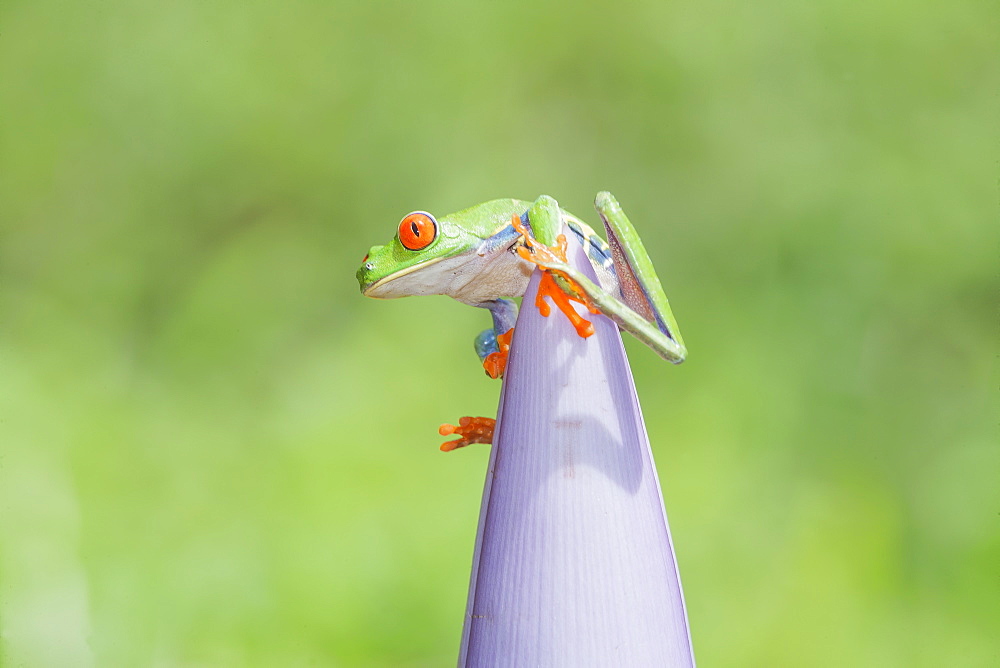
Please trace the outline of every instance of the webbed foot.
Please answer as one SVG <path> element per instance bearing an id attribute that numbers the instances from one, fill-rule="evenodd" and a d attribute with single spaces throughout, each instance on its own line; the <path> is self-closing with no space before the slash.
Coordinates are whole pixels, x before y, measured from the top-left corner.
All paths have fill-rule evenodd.
<path id="1" fill-rule="evenodd" d="M 483 366 L 486 373 L 493 379 L 501 378 L 504 374 L 514 329 L 512 328 L 503 334 L 496 337 L 496 342 L 498 350 L 487 355 L 483 360 Z"/>
<path id="2" fill-rule="evenodd" d="M 458 425 L 442 424 L 439 429 L 439 435 L 446 436 L 454 434 L 461 436 L 458 440 L 447 441 L 440 446 L 440 451 L 447 452 L 476 443 L 491 444 L 495 425 L 495 419 L 483 417 L 461 417 Z"/>

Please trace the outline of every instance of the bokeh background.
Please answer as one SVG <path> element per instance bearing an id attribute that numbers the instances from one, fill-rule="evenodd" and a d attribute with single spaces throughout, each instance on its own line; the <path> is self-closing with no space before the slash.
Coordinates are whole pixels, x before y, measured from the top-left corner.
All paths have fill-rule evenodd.
<path id="1" fill-rule="evenodd" d="M 672 0 L 667 2 L 89 2 L 4 0 L 0 14 L 0 664 L 15 666 L 444 666 L 456 659 L 488 448 L 439 454 L 438 423 L 495 411 L 499 385 L 483 376 L 470 346 L 488 314 L 442 297 L 377 302 L 361 298 L 353 275 L 368 247 L 389 240 L 401 215 L 418 208 L 444 213 L 497 197 L 553 195 L 569 210 L 596 222 L 590 203 L 600 188 L 615 192 L 648 243 L 692 354 L 676 369 L 632 341 L 628 343 L 673 530 L 700 666 L 986 666 L 1000 663 L 1000 449 L 997 442 L 999 16 L 993 3 Z"/>

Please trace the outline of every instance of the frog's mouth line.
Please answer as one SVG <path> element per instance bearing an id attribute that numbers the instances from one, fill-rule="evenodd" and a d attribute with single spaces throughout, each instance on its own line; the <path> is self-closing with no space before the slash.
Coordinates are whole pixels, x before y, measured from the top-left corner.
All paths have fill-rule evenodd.
<path id="1" fill-rule="evenodd" d="M 439 257 L 427 261 L 421 262 L 412 266 L 393 273 L 382 278 L 364 288 L 362 295 L 377 299 L 382 298 L 372 293 L 378 288 L 396 279 L 409 274 L 419 269 L 422 269 L 448 258 L 444 257 Z"/>

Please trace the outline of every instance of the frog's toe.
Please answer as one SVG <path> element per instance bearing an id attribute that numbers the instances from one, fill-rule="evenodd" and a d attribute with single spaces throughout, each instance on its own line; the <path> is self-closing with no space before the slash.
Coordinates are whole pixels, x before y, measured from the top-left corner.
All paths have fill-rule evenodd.
<path id="1" fill-rule="evenodd" d="M 497 379 L 502 377 L 505 370 L 508 355 L 504 352 L 494 352 L 487 356 L 483 361 L 484 370 L 489 377 L 493 379 Z"/>

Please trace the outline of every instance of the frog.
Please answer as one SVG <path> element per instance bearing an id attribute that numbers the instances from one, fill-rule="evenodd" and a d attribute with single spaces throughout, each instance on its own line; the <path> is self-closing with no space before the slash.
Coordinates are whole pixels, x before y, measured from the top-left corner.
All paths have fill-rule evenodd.
<path id="1" fill-rule="evenodd" d="M 557 200 L 544 194 L 533 202 L 516 199 L 495 199 L 441 217 L 424 210 L 411 211 L 400 220 L 394 238 L 384 245 L 371 246 L 356 274 L 363 296 L 385 299 L 419 295 L 447 295 L 462 303 L 490 311 L 493 324 L 474 337 L 473 346 L 487 375 L 495 379 L 503 376 L 519 308 L 514 299 L 524 295 L 533 271 L 541 269 L 542 275 L 535 306 L 546 317 L 551 312 L 546 297 L 569 319 L 580 337 L 592 336 L 593 325 L 571 305 L 573 301 L 584 305 L 590 313 L 604 315 L 667 361 L 678 365 L 686 359 L 687 350 L 659 278 L 637 232 L 613 195 L 603 190 L 594 201 L 608 240 L 602 239 L 587 223 L 559 207 Z M 455 425 L 441 425 L 441 435 L 458 434 L 460 440 L 446 442 L 441 449 L 448 451 L 474 443 L 490 443 L 493 419 L 464 417 Z M 567 233 L 584 249 L 596 281 L 566 261 L 567 240 Z"/>

